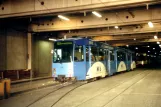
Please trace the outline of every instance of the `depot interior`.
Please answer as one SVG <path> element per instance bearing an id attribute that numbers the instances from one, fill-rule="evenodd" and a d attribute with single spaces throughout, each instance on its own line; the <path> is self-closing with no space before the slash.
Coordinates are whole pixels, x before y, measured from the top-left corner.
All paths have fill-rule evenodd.
<path id="1" fill-rule="evenodd" d="M 123 47 L 131 50 L 135 52 L 136 58 L 135 56 L 137 67 L 154 68 L 159 68 L 161 63 L 161 15 L 160 17 L 161 9 L 160 1 L 152 3 L 133 4 L 125 6 L 111 7 L 106 6 L 105 2 L 100 2 L 102 7 L 87 8 L 81 9 L 76 5 L 78 1 L 80 6 L 80 0 L 73 0 L 71 4 L 71 9 L 73 5 L 73 10 L 65 9 L 65 3 L 64 5 L 64 9 L 57 12 L 54 12 L 51 8 L 49 1 L 41 1 L 34 3 L 39 11 L 37 13 L 31 12 L 29 6 L 33 7 L 30 1 L 26 6 L 24 5 L 28 2 L 12 1 L 9 2 L 4 0 L 0 0 L 0 71 L 0 75 L 4 78 L 10 76 L 12 80 L 22 79 L 26 79 L 32 77 L 32 78 L 47 77 L 51 77 L 52 67 L 53 45 L 54 41 L 58 39 L 75 38 L 88 38 L 97 41 L 103 42 L 113 46 Z M 20 9 L 17 8 L 22 8 L 22 12 Z"/>

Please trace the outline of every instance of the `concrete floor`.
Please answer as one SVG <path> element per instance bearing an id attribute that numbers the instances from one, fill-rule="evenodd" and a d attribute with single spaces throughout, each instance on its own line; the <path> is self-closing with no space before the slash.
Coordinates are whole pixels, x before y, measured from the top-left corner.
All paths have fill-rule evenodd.
<path id="1" fill-rule="evenodd" d="M 161 70 L 135 70 L 135 71 L 123 73 L 110 77 L 93 82 L 86 84 L 79 82 L 75 84 L 62 88 L 57 91 L 53 91 L 55 90 L 59 88 L 60 87 L 53 86 L 28 92 L 18 95 L 15 96 L 5 100 L 0 100 L 0 106 L 3 107 L 161 107 Z"/>

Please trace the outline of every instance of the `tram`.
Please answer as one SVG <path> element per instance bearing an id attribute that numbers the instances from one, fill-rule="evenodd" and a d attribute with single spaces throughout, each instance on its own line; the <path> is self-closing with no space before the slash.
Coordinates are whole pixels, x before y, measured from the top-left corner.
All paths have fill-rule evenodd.
<path id="1" fill-rule="evenodd" d="M 86 80 L 99 77 L 103 78 L 103 77 L 112 75 L 117 72 L 120 72 L 134 69 L 134 67 L 132 59 L 132 52 L 128 50 L 119 48 L 117 47 L 113 47 L 107 44 L 90 40 L 91 39 L 83 38 L 70 38 L 72 39 L 59 40 L 55 41 L 54 44 L 53 62 L 52 65 L 52 75 L 56 80 L 69 79 L 74 78 L 78 80 Z"/>

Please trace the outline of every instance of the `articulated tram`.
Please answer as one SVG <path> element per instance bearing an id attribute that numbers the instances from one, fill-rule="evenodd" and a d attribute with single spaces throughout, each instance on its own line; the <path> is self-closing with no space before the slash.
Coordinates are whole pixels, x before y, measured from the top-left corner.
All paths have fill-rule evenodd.
<path id="1" fill-rule="evenodd" d="M 58 40 L 54 42 L 53 65 L 52 63 L 52 76 L 56 79 L 63 79 L 74 78 L 78 80 L 86 80 L 99 77 L 103 77 L 112 75 L 115 73 L 119 72 L 132 70 L 136 67 L 135 62 L 132 57 L 133 52 L 129 50 L 116 47 L 113 47 L 107 44 L 90 40 L 85 38 L 71 38 L 73 39 Z"/>

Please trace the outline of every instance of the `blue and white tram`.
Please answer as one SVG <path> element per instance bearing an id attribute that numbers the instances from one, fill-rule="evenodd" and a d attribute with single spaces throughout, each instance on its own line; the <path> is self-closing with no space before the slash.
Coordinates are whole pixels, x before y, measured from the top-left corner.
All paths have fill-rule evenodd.
<path id="1" fill-rule="evenodd" d="M 63 78 L 75 78 L 78 80 L 85 80 L 97 77 L 104 77 L 108 75 L 113 75 L 114 73 L 123 71 L 128 69 L 122 68 L 122 62 L 124 61 L 119 60 L 119 56 L 118 58 L 117 55 L 123 56 L 119 54 L 119 48 L 115 49 L 115 48 L 103 43 L 91 41 L 91 40 L 83 38 L 76 38 L 78 39 L 73 39 L 59 40 L 55 42 L 54 43 L 54 51 L 52 69 L 53 67 L 52 75 L 53 77 L 58 79 Z M 121 63 L 121 66 L 120 64 L 118 63 Z M 126 62 L 125 65 L 126 67 Z"/>

